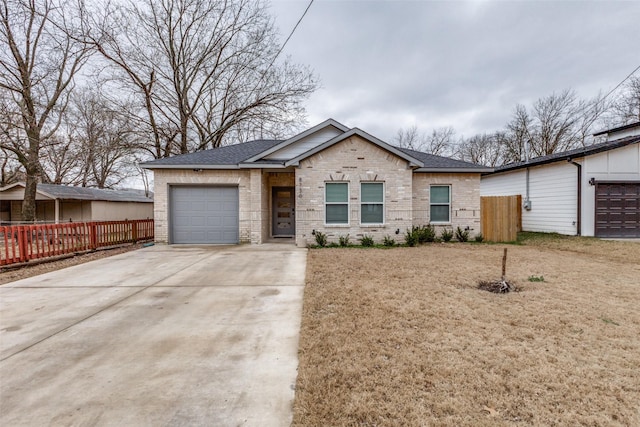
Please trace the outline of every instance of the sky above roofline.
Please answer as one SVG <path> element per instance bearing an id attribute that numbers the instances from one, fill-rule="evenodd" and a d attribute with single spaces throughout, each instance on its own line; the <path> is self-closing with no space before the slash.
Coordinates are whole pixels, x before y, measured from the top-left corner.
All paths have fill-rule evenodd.
<path id="1" fill-rule="evenodd" d="M 391 144 L 398 130 L 415 125 L 425 133 L 436 127 L 454 126 L 459 137 L 501 130 L 510 118 L 516 104 L 529 105 L 539 98 L 571 88 L 582 98 L 590 98 L 612 89 L 640 63 L 638 51 L 637 20 L 640 15 L 640 1 L 517 1 L 340 1 L 316 0 L 282 53 L 293 61 L 309 65 L 320 77 L 323 86 L 306 102 L 309 126 L 331 117 L 351 128 L 358 127 Z M 284 40 L 306 8 L 308 1 L 272 0 L 271 11 Z"/>

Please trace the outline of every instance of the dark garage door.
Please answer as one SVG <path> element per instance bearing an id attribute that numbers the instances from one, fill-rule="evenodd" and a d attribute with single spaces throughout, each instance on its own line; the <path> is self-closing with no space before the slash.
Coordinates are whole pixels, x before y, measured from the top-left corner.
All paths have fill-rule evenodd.
<path id="1" fill-rule="evenodd" d="M 596 183 L 596 222 L 595 235 L 598 237 L 617 237 L 640 238 L 640 182 L 632 183 Z"/>
<path id="2" fill-rule="evenodd" d="M 180 244 L 234 244 L 239 242 L 238 199 L 238 187 L 232 187 L 179 186 L 171 187 L 170 195 L 171 233 L 171 243 Z"/>

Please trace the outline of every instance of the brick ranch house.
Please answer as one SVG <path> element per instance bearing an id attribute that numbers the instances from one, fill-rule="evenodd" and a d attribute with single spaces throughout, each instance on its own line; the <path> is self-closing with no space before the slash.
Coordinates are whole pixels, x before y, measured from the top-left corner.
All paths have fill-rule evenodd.
<path id="1" fill-rule="evenodd" d="M 299 247 L 315 243 L 314 232 L 326 233 L 330 241 L 337 241 L 339 236 L 350 235 L 352 242 L 366 234 L 380 242 L 387 234 L 402 242 L 405 230 L 412 226 L 430 223 L 440 228 L 470 227 L 472 234 L 480 233 L 480 175 L 492 170 L 479 165 L 392 146 L 357 128 L 350 129 L 331 119 L 286 140 L 259 140 L 146 162 L 143 167 L 153 170 L 155 187 L 155 238 L 157 242 L 173 244 L 222 244 L 251 243 L 258 244 L 280 238 L 292 239 Z"/>

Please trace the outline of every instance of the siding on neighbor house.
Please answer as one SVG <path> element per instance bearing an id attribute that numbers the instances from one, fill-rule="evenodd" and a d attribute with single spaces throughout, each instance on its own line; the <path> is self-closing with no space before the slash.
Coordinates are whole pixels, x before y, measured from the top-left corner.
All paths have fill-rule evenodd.
<path id="1" fill-rule="evenodd" d="M 93 221 L 112 221 L 131 220 L 152 219 L 154 216 L 154 212 L 153 203 L 129 202 L 91 201 L 91 216 Z"/>
<path id="2" fill-rule="evenodd" d="M 565 161 L 530 168 L 529 196 L 532 207 L 529 211 L 522 209 L 522 226 L 524 231 L 547 232 L 555 232 L 568 235 L 575 235 L 577 231 L 577 167 Z M 482 177 L 481 188 L 481 196 L 521 195 L 524 202 L 526 195 L 526 169 L 521 169 L 514 171 Z"/>
<path id="3" fill-rule="evenodd" d="M 154 207 L 155 229 L 155 241 L 161 243 L 168 243 L 169 227 L 169 202 L 168 198 L 170 185 L 224 185 L 237 186 L 239 190 L 239 238 L 241 243 L 262 243 L 262 206 L 261 170 L 205 170 L 198 172 L 190 170 L 168 169 L 156 169 L 154 173 Z"/>
<path id="4" fill-rule="evenodd" d="M 353 242 L 365 235 L 373 236 L 376 242 L 381 242 L 385 235 L 389 235 L 397 240 L 402 238 L 402 233 L 413 224 L 412 199 L 412 173 L 407 161 L 357 136 L 353 136 L 300 162 L 300 167 L 296 169 L 296 245 L 303 246 L 316 243 L 311 231 L 316 230 L 327 234 L 329 241 L 337 241 L 339 237 L 349 234 Z M 325 225 L 325 182 L 349 182 L 349 225 Z M 360 182 L 384 182 L 384 225 L 360 225 Z M 395 230 L 400 230 L 401 235 L 396 237 Z"/>
<path id="5" fill-rule="evenodd" d="M 430 223 L 430 186 L 436 184 L 451 185 L 451 200 L 450 223 L 436 225 L 436 229 L 455 229 L 459 226 L 463 229 L 467 227 L 471 229 L 471 236 L 481 233 L 480 188 L 480 173 L 414 173 L 413 178 L 413 225 L 419 226 Z"/>
<path id="6" fill-rule="evenodd" d="M 589 181 L 592 177 L 597 181 L 622 181 L 626 182 L 633 181 L 637 182 L 640 181 L 640 144 L 634 144 L 628 146 L 588 156 L 584 159 L 583 166 L 582 193 L 582 235 L 589 236 L 594 236 L 595 232 L 595 186 L 589 185 Z"/>

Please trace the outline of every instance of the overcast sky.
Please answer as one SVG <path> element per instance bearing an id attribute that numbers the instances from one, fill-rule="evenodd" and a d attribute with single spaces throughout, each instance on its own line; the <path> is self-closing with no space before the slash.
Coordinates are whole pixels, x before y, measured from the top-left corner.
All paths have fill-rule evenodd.
<path id="1" fill-rule="evenodd" d="M 436 127 L 453 126 L 459 135 L 470 136 L 503 128 L 517 103 L 528 105 L 540 97 L 569 88 L 575 89 L 580 97 L 589 98 L 612 89 L 640 64 L 640 1 L 617 2 L 613 1 L 478 1 L 464 2 L 442 1 L 376 1 L 316 0 L 282 53 L 294 61 L 310 66 L 320 78 L 322 86 L 306 103 L 309 125 L 314 125 L 328 118 L 333 118 L 350 127 L 358 127 L 391 143 L 399 128 L 417 125 L 419 130 L 427 132 Z M 307 0 L 272 0 L 271 10 L 284 41 L 308 4 Z"/>

